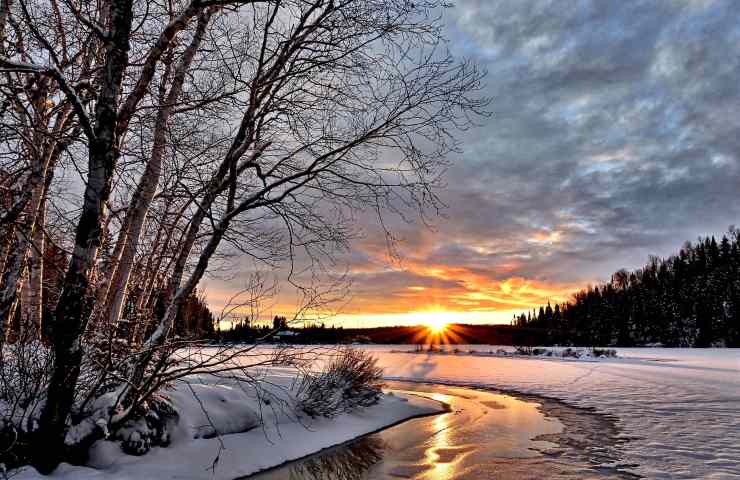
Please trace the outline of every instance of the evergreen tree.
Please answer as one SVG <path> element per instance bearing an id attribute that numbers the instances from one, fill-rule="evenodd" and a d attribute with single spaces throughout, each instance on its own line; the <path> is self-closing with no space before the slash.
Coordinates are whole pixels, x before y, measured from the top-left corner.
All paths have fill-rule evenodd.
<path id="1" fill-rule="evenodd" d="M 614 273 L 609 282 L 576 292 L 571 301 L 553 309 L 549 302 L 525 318 L 523 313 L 516 325 L 544 329 L 552 342 L 583 345 L 618 345 L 623 346 L 653 344 L 682 347 L 740 346 L 740 230 L 731 227 L 718 243 L 715 237 L 700 238 L 696 243 L 686 242 L 677 254 L 666 259 L 651 256 L 645 267 L 629 272 L 623 269 Z"/>

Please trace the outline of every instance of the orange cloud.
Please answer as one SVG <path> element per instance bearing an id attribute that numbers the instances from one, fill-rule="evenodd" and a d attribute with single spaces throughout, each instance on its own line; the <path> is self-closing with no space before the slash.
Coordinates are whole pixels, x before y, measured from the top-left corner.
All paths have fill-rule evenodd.
<path id="1" fill-rule="evenodd" d="M 351 326 L 425 323 L 421 320 L 432 314 L 445 318 L 450 323 L 508 323 L 512 316 L 547 303 L 560 303 L 566 301 L 573 292 L 584 287 L 584 282 L 572 283 L 551 281 L 532 277 L 532 255 L 549 255 L 568 235 L 560 233 L 560 229 L 535 228 L 522 231 L 504 241 L 458 238 L 445 241 L 439 239 L 435 242 L 432 234 L 423 230 L 412 232 L 413 244 L 404 255 L 400 262 L 389 263 L 387 245 L 376 237 L 365 239 L 355 245 L 355 255 L 349 259 L 349 278 L 352 284 L 351 295 L 338 309 L 338 316 L 325 320 L 327 324 L 343 324 Z M 287 292 L 282 292 L 269 308 L 262 309 L 265 317 L 275 314 L 291 316 L 297 301 Z M 206 292 L 210 305 L 219 310 L 229 294 L 223 291 L 228 285 L 211 285 Z"/>

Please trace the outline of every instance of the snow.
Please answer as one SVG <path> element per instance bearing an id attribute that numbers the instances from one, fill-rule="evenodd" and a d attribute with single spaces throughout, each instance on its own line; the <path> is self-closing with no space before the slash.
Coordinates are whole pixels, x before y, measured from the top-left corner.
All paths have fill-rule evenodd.
<path id="1" fill-rule="evenodd" d="M 181 439 L 185 440 L 214 437 L 218 434 L 223 435 L 245 431 L 259 426 L 260 422 L 257 401 L 232 382 L 230 386 L 221 383 L 190 383 L 187 388 L 178 388 L 169 395 L 180 415 L 180 421 L 177 427 L 180 431 L 180 435 L 175 436 L 176 440 Z M 193 402 L 194 398 L 200 400 L 204 406 L 203 409 L 198 402 Z"/>
<path id="2" fill-rule="evenodd" d="M 496 351 L 496 346 L 458 346 L 460 353 L 397 353 L 406 346 L 366 346 L 362 347 L 375 354 L 389 379 L 473 385 L 556 398 L 576 407 L 590 408 L 615 418 L 624 442 L 618 467 L 650 479 L 721 479 L 740 478 L 740 349 L 617 349 L 618 358 L 596 358 L 522 357 L 470 354 L 469 350 Z M 296 459 L 409 418 L 438 411 L 440 406 L 420 397 L 384 396 L 378 405 L 331 419 L 296 418 L 290 401 L 269 388 L 258 397 L 254 391 L 226 381 L 205 376 L 191 378 L 189 386 L 181 383 L 169 396 L 182 417 L 172 433 L 172 444 L 166 448 L 154 448 L 142 457 L 124 455 L 116 442 L 99 442 L 93 447 L 91 467 L 61 466 L 50 478 L 71 479 L 212 478 L 229 480 Z M 294 380 L 293 372 L 270 369 L 269 378 L 276 388 L 284 388 Z M 40 478 L 31 468 L 15 477 L 21 479 Z M 204 414 L 201 403 L 207 407 L 208 417 Z"/>
<path id="3" fill-rule="evenodd" d="M 93 445 L 89 464 L 85 467 L 62 464 L 50 477 L 43 477 L 29 466 L 12 478 L 19 480 L 46 478 L 69 480 L 93 480 L 113 478 L 119 480 L 151 478 L 164 479 L 200 479 L 205 478 L 230 480 L 281 464 L 345 442 L 410 418 L 442 411 L 444 407 L 437 402 L 418 396 L 385 394 L 377 405 L 341 414 L 332 419 L 297 416 L 294 399 L 287 393 L 295 378 L 295 372 L 286 369 L 274 368 L 269 370 L 259 391 L 243 383 L 207 375 L 189 377 L 187 382 L 179 382 L 167 395 L 181 417 L 172 430 L 171 443 L 167 448 L 155 447 L 142 457 L 123 454 L 118 441 L 100 441 Z M 129 435 L 135 437 L 140 434 L 133 428 Z"/>
<path id="4" fill-rule="evenodd" d="M 502 390 L 532 394 L 560 399 L 574 406 L 592 408 L 615 417 L 625 443 L 620 465 L 626 470 L 648 478 L 707 479 L 740 478 L 740 349 L 617 349 L 618 358 L 581 359 L 537 358 L 514 358 L 460 354 L 422 354 L 394 353 L 398 346 L 371 346 L 366 348 L 378 356 L 388 378 L 465 385 L 487 386 Z M 477 346 L 458 346 L 461 350 L 499 348 Z"/>

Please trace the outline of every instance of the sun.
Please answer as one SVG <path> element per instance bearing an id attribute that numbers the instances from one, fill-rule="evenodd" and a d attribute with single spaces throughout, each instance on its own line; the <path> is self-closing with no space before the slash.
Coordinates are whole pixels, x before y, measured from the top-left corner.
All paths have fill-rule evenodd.
<path id="1" fill-rule="evenodd" d="M 432 333 L 441 333 L 445 331 L 448 325 L 448 322 L 441 318 L 432 318 L 427 320 L 426 324 L 429 329 Z"/>
<path id="2" fill-rule="evenodd" d="M 432 310 L 418 313 L 420 318 L 416 325 L 425 327 L 420 329 L 413 335 L 414 342 L 418 344 L 433 344 L 437 345 L 448 344 L 459 344 L 464 343 L 465 335 L 465 326 L 455 323 L 454 313 L 441 310 Z"/>

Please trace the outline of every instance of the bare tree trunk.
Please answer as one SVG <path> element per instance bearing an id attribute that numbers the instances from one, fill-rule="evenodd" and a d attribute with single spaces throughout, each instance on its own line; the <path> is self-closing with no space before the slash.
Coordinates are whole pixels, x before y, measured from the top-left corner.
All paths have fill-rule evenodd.
<path id="1" fill-rule="evenodd" d="M 16 225 L 14 224 L 0 226 L 0 274 L 4 273 L 6 268 L 6 263 L 12 251 L 11 249 L 15 235 Z"/>
<path id="2" fill-rule="evenodd" d="M 169 242 L 169 238 L 162 239 L 166 236 L 171 229 L 167 227 L 166 220 L 169 211 L 166 208 L 161 222 L 160 222 L 157 234 L 150 248 L 150 250 L 144 270 L 144 275 L 141 281 L 142 286 L 142 290 L 136 303 L 136 310 L 140 311 L 146 303 L 150 287 L 158 274 L 162 262 Z"/>
<path id="3" fill-rule="evenodd" d="M 118 104 L 123 76 L 128 64 L 128 54 L 133 14 L 133 0 L 118 0 L 111 4 L 109 41 L 103 71 L 102 83 L 96 104 L 94 137 L 89 140 L 88 175 L 81 215 L 77 227 L 73 254 L 67 271 L 51 328 L 54 354 L 53 373 L 49 383 L 46 402 L 41 413 L 33 464 L 41 473 L 49 473 L 59 464 L 64 454 L 66 423 L 74 402 L 74 396 L 82 359 L 81 336 L 85 328 L 89 306 L 90 273 L 94 267 L 101 239 L 105 207 L 109 197 L 112 179 L 118 155 L 115 131 L 118 114 Z"/>
<path id="4" fill-rule="evenodd" d="M 0 331 L 4 340 L 7 335 L 9 326 L 15 314 L 21 289 L 26 266 L 28 246 L 30 241 L 28 232 L 24 232 L 21 228 L 15 228 L 15 238 L 12 245 L 11 252 L 6 263 L 6 268 L 2 278 L 2 290 L 0 290 Z"/>
<path id="5" fill-rule="evenodd" d="M 178 314 L 184 302 L 193 291 L 205 273 L 211 258 L 216 251 L 230 222 L 226 220 L 217 224 L 210 238 L 200 255 L 197 265 L 185 284 L 177 290 L 168 304 L 167 309 L 156 329 L 144 344 L 142 350 L 146 352 L 134 367 L 129 386 L 127 395 L 129 402 L 126 403 L 131 406 L 132 400 L 131 396 L 137 394 L 130 387 L 130 385 L 139 385 L 144 376 L 147 367 L 155 351 L 165 342 L 171 331 Z"/>
<path id="6" fill-rule="evenodd" d="M 155 126 L 151 157 L 146 167 L 131 203 L 132 219 L 126 242 L 117 268 L 113 277 L 110 281 L 112 297 L 107 308 L 109 325 L 115 326 L 119 319 L 126 294 L 127 287 L 134 261 L 134 257 L 137 251 L 142 229 L 161 176 L 162 162 L 165 153 L 167 129 L 172 111 L 182 91 L 182 87 L 187 73 L 203 38 L 214 9 L 207 9 L 199 15 L 196 31 L 190 44 L 185 51 L 176 69 L 172 85 L 163 105 L 160 106 Z"/>
<path id="7" fill-rule="evenodd" d="M 184 216 L 192 201 L 192 199 L 183 205 L 173 221 L 171 222 L 166 235 L 162 251 L 166 252 L 170 247 L 178 224 Z M 141 300 L 143 305 L 149 305 L 153 303 L 154 291 L 160 290 L 170 283 L 165 283 L 155 288 L 155 284 L 160 283 L 154 274 L 147 285 L 145 299 Z M 173 249 L 172 257 L 162 272 L 163 255 L 158 257 L 154 271 L 156 273 L 162 273 L 166 278 L 166 273 L 170 271 L 171 265 L 174 265 L 179 257 L 177 249 Z M 186 232 L 189 227 L 187 221 L 185 227 Z M 178 244 L 183 245 L 181 240 Z"/>
<path id="8" fill-rule="evenodd" d="M 45 194 L 53 178 L 55 163 L 76 134 L 74 132 L 67 140 L 61 140 L 58 136 L 64 132 L 70 118 L 71 107 L 67 106 L 58 112 L 52 132 L 45 131 L 48 119 L 46 109 L 46 92 L 39 92 L 34 100 L 35 120 L 36 127 L 32 133 L 33 144 L 29 146 L 31 171 L 23 185 L 21 196 L 0 220 L 8 225 L 12 223 L 25 222 L 25 227 L 15 227 L 16 237 L 4 264 L 4 281 L 0 298 L 0 322 L 8 322 L 12 319 L 18 304 L 18 295 L 22 296 L 21 303 L 23 309 L 20 320 L 20 339 L 25 340 L 39 338 L 42 318 L 43 264 L 45 217 Z"/>
<path id="9" fill-rule="evenodd" d="M 32 243 L 40 229 L 38 223 L 38 212 L 42 210 L 41 201 L 46 182 L 51 180 L 46 178 L 45 157 L 39 158 L 38 152 L 32 162 L 32 170 L 24 187 L 30 189 L 32 193 L 23 196 L 33 200 L 30 203 L 26 202 L 26 211 L 31 210 L 26 214 L 25 227 L 17 226 L 15 230 L 15 237 L 5 262 L 0 294 L 0 329 L 5 333 L 16 311 L 18 302 L 22 292 L 26 293 L 23 305 L 32 301 L 33 294 L 28 286 L 24 288 L 31 249 Z M 19 210 L 15 220 L 16 222 L 24 210 Z M 22 314 L 21 325 L 25 319 Z M 21 327 L 22 334 L 24 329 Z"/>
<path id="10" fill-rule="evenodd" d="M 97 282 L 98 286 L 91 316 L 92 327 L 97 327 L 101 321 L 101 317 L 105 315 L 108 295 L 111 291 L 112 280 L 119 265 L 120 259 L 125 246 L 133 215 L 133 211 L 128 209 L 121 226 L 114 249 L 110 257 L 110 263 L 107 269 L 101 272 Z"/>
<path id="11" fill-rule="evenodd" d="M 129 332 L 128 338 L 131 345 L 135 346 L 139 345 L 143 336 L 147 328 L 148 320 L 148 314 L 143 307 L 148 285 L 152 277 L 156 276 L 157 272 L 152 270 L 157 257 L 161 259 L 163 255 L 160 249 L 162 237 L 166 229 L 166 223 L 163 221 L 159 223 L 156 236 L 150 247 L 150 250 L 144 267 L 139 282 L 142 287 L 138 293 L 138 297 L 136 301 L 135 309 L 137 320 L 132 326 Z M 164 216 L 166 219 L 167 211 Z"/>
<path id="12" fill-rule="evenodd" d="M 35 216 L 34 226 L 29 244 L 27 283 L 24 288 L 24 293 L 22 302 L 23 308 L 21 320 L 21 338 L 25 341 L 40 338 L 42 322 L 43 296 L 43 278 L 45 238 L 45 221 L 46 215 L 43 195 L 44 185 L 42 184 L 34 191 L 31 204 L 38 207 Z"/>
<path id="13" fill-rule="evenodd" d="M 166 283 L 166 274 L 169 270 L 169 264 L 162 271 L 162 265 L 165 258 L 164 252 L 169 251 L 174 235 L 175 229 L 193 200 L 189 200 L 179 210 L 172 221 L 166 227 L 166 231 L 163 241 L 159 239 L 156 243 L 157 251 L 162 253 L 152 255 L 149 260 L 155 259 L 153 262 L 148 262 L 146 269 L 147 276 L 144 282 L 144 287 L 137 303 L 137 312 L 149 312 L 145 317 L 143 323 L 136 326 L 132 342 L 136 345 L 140 345 L 143 341 L 154 319 L 153 311 L 157 297 L 155 293 L 161 291 Z M 164 219 L 167 219 L 167 211 L 165 211 Z M 156 252 L 153 248 L 152 253 Z"/>
<path id="14" fill-rule="evenodd" d="M 95 270 L 91 276 L 95 295 L 90 315 L 87 321 L 84 335 L 87 337 L 96 332 L 100 331 L 102 326 L 101 315 L 104 310 L 106 297 L 110 287 L 110 281 L 111 269 L 115 267 L 117 261 L 123 248 L 125 237 L 122 232 L 128 229 L 127 225 L 130 223 L 128 213 L 122 224 L 114 251 L 109 259 L 109 264 L 104 270 L 97 265 Z M 107 215 L 103 223 L 101 239 L 105 237 L 110 230 L 110 225 L 113 218 L 111 215 Z"/>
<path id="15" fill-rule="evenodd" d="M 22 272 L 16 310 L 18 320 L 16 341 L 25 341 L 26 337 L 30 334 L 29 328 L 24 324 L 28 320 L 27 315 L 27 306 L 30 299 L 29 278 L 30 256 L 31 246 L 32 242 L 30 240 L 27 245 L 29 246 Z"/>

